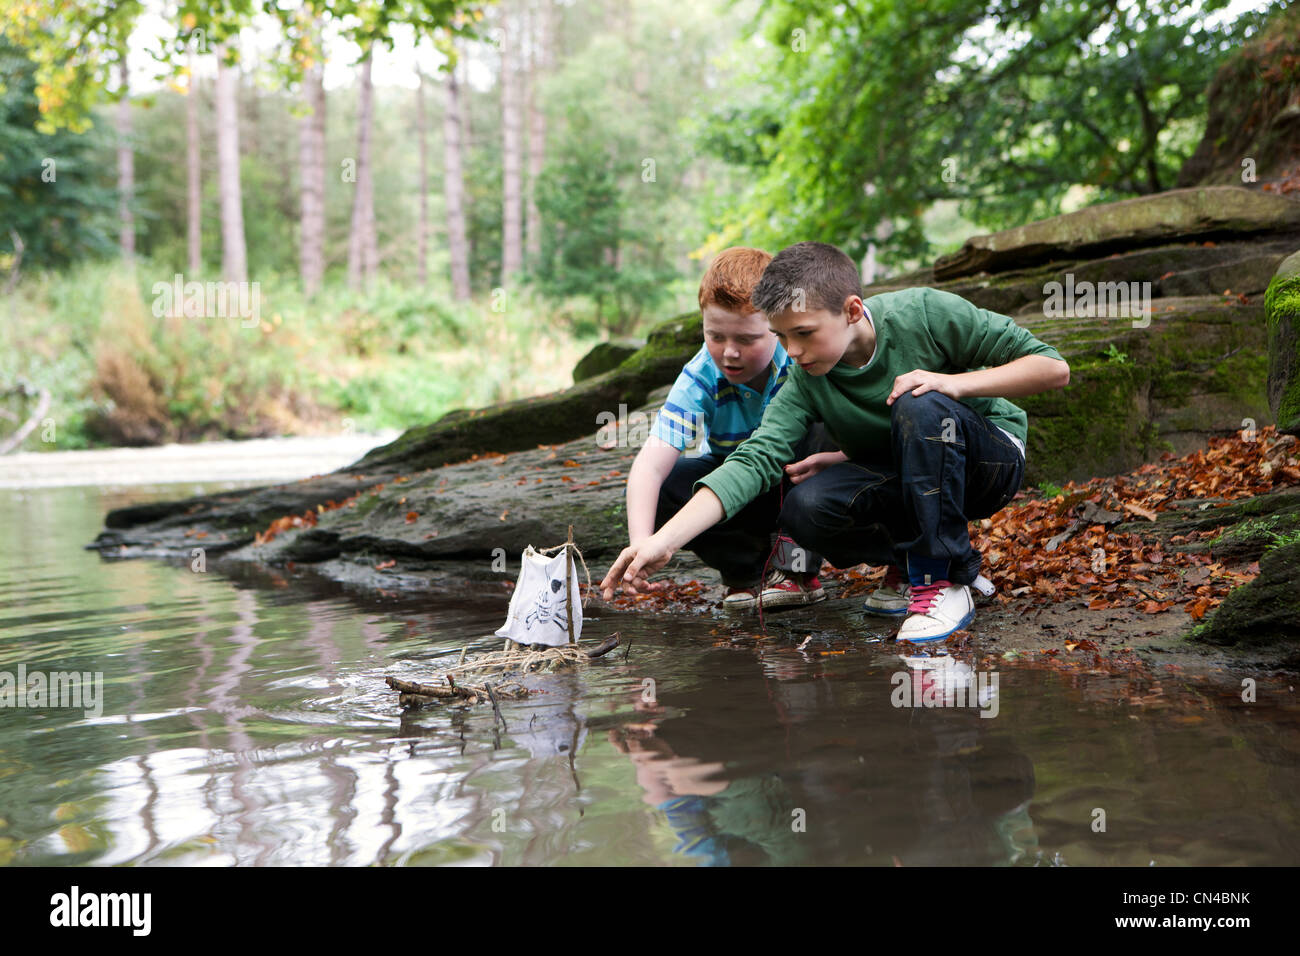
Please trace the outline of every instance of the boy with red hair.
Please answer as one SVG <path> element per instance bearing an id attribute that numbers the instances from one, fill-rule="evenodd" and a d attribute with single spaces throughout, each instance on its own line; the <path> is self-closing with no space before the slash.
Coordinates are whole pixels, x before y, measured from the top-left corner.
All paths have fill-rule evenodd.
<path id="1" fill-rule="evenodd" d="M 734 246 L 718 254 L 702 278 L 698 296 L 703 320 L 704 346 L 684 367 L 655 420 L 653 431 L 631 467 L 627 485 L 628 534 L 632 547 L 638 547 L 678 512 L 691 496 L 694 483 L 713 472 L 759 425 L 765 410 L 784 385 L 792 363 L 752 301 L 752 293 L 772 255 L 760 250 Z M 787 536 L 780 536 L 776 554 L 772 555 L 771 535 L 777 528 L 780 493 L 774 483 L 762 489 L 733 516 L 682 544 L 719 572 L 726 590 L 724 608 L 743 611 L 762 601 L 764 608 L 808 604 L 826 599 L 817 577 L 822 557 L 799 547 Z M 826 440 L 819 424 L 803 431 L 792 449 L 795 462 L 784 471 L 794 485 L 843 457 Z M 698 439 L 702 440 L 699 453 L 682 454 Z M 770 555 L 772 572 L 763 580 L 762 573 Z"/>

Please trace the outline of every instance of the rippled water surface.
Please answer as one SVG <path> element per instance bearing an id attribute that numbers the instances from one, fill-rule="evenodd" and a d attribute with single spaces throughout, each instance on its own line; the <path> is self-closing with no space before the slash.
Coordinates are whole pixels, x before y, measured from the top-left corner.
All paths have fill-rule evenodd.
<path id="1" fill-rule="evenodd" d="M 824 608 L 770 628 L 770 640 L 729 642 L 726 623 L 711 616 L 671 619 L 588 610 L 587 637 L 620 631 L 632 644 L 578 673 L 530 678 L 542 695 L 502 704 L 503 728 L 488 708 L 445 708 L 403 715 L 383 676 L 426 677 L 442 656 L 491 646 L 484 638 L 504 620 L 508 589 L 364 602 L 295 572 L 236 579 L 157 561 L 107 561 L 84 549 L 112 506 L 192 494 L 195 486 L 0 490 L 0 693 L 9 677 L 10 705 L 0 709 L 0 864 L 881 864 L 1300 864 L 1300 719 L 1289 682 L 1260 678 L 1255 703 L 1241 701 L 1241 673 L 1191 677 L 1163 670 L 1118 675 L 974 663 L 975 673 L 902 659 L 888 642 L 874 644 L 854 613 Z M 12 683 L 24 672 L 102 674 L 102 698 L 89 707 L 18 707 Z M 863 639 L 847 646 L 818 637 L 817 624 L 838 613 L 856 622 Z"/>

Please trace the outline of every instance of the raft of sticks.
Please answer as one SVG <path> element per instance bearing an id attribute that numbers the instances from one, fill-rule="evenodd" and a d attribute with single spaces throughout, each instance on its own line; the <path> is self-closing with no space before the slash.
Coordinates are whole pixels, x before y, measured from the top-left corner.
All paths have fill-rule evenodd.
<path id="1" fill-rule="evenodd" d="M 399 703 L 405 707 L 416 707 L 439 701 L 454 701 L 470 703 L 491 702 L 495 708 L 498 699 L 524 699 L 532 692 L 512 676 L 541 672 L 550 672 L 581 666 L 612 651 L 620 642 L 620 635 L 616 633 L 592 649 L 584 649 L 575 644 L 533 649 L 517 646 L 506 650 L 478 655 L 466 661 L 466 651 L 462 650 L 459 662 L 438 674 L 444 683 L 426 683 L 404 680 L 391 676 L 384 678 L 389 687 L 399 692 Z"/>

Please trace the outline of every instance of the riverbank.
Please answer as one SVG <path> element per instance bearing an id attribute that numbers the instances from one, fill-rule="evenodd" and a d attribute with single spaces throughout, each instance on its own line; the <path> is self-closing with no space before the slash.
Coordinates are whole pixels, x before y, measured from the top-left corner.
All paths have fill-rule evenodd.
<path id="1" fill-rule="evenodd" d="M 147 447 L 45 452 L 21 452 L 0 458 L 0 488 L 39 488 L 100 485 L 127 485 L 246 481 L 288 482 L 330 472 L 355 462 L 374 447 L 391 442 L 401 432 L 390 430 L 375 433 L 325 436 L 283 437 L 237 441 L 217 441 Z"/>
<path id="2" fill-rule="evenodd" d="M 1041 660 L 1047 665 L 1113 667 L 1144 657 L 1190 668 L 1300 669 L 1300 649 L 1285 618 L 1269 633 L 1262 618 L 1215 645 L 1195 637 L 1230 593 L 1260 576 L 1261 558 L 1291 539 L 1300 493 L 1300 442 L 1267 430 L 1256 436 L 1216 439 L 1208 449 L 1079 486 L 1069 484 L 1050 498 L 1034 489 L 971 531 L 999 593 L 953 645 L 984 655 Z M 514 581 L 523 547 L 557 545 L 571 523 L 595 584 L 625 543 L 623 501 L 633 451 L 591 438 L 488 456 L 417 471 L 348 469 L 288 485 L 115 510 L 93 546 L 106 558 L 154 557 L 185 563 L 201 541 L 213 569 L 278 588 L 298 577 L 332 582 L 352 593 L 374 600 L 502 595 Z M 895 623 L 866 617 L 860 604 L 884 572 L 862 566 L 823 574 L 832 600 L 811 609 L 764 616 L 769 633 L 800 642 L 810 633 L 834 647 L 892 640 Z M 615 597 L 611 610 L 652 614 L 660 627 L 713 612 L 722 592 L 714 573 L 683 552 L 664 571 L 674 586 L 642 599 Z M 719 627 L 745 641 L 763 638 L 758 620 L 719 617 Z M 609 608 L 593 593 L 588 608 Z"/>

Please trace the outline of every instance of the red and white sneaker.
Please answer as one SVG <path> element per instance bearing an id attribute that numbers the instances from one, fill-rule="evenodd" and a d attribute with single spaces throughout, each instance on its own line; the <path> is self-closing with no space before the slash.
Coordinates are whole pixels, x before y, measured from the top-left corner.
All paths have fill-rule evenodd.
<path id="1" fill-rule="evenodd" d="M 900 616 L 906 614 L 910 605 L 911 595 L 908 577 L 901 568 L 895 565 L 888 565 L 884 584 L 871 593 L 865 601 L 863 607 L 864 612 L 877 615 Z"/>
<path id="2" fill-rule="evenodd" d="M 727 587 L 722 603 L 723 609 L 727 611 L 741 612 L 753 610 L 757 607 L 757 587 L 743 588 Z"/>
<path id="3" fill-rule="evenodd" d="M 764 609 L 777 607 L 800 606 L 812 604 L 825 600 L 827 596 L 815 574 L 785 572 L 774 568 L 768 575 L 766 586 L 759 597 Z"/>
<path id="4" fill-rule="evenodd" d="M 944 579 L 924 585 L 916 585 L 911 588 L 911 599 L 908 609 L 909 615 L 896 636 L 896 642 L 924 643 L 944 640 L 954 633 L 968 626 L 974 618 L 974 606 L 969 587 L 965 585 L 955 585 Z"/>

